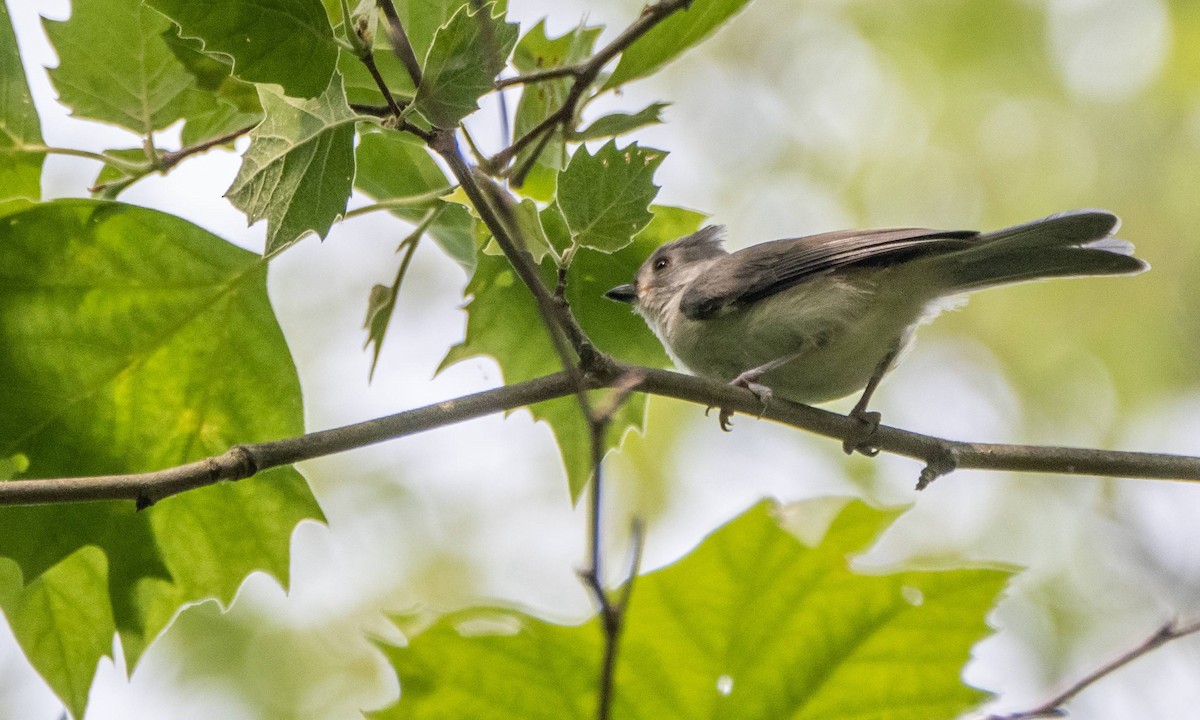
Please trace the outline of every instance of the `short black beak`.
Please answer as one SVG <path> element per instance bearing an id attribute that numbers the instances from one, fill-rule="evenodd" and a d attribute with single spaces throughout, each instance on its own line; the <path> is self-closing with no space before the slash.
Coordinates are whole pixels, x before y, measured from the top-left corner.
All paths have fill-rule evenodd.
<path id="1" fill-rule="evenodd" d="M 605 297 L 617 301 L 628 303 L 633 303 L 637 298 L 636 286 L 632 284 L 625 284 L 613 288 L 605 293 Z"/>

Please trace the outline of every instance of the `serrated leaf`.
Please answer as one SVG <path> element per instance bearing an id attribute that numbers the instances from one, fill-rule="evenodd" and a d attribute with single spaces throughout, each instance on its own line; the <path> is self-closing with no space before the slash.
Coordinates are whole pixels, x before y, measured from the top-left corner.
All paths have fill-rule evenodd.
<path id="1" fill-rule="evenodd" d="M 653 173 L 667 154 L 663 151 L 639 147 L 636 143 L 619 149 L 614 141 L 610 141 L 594 155 L 589 154 L 584 146 L 578 147 L 566 170 L 559 176 L 556 200 L 576 244 L 611 253 L 627 245 L 636 233 L 642 229 L 652 216 L 647 207 L 659 189 L 653 183 Z"/>
<path id="2" fill-rule="evenodd" d="M 182 39 L 178 34 L 178 28 L 173 25 L 163 35 L 163 39 L 169 49 L 194 78 L 197 89 L 186 96 L 184 114 L 186 121 L 181 134 L 182 143 L 186 146 L 228 134 L 238 129 L 257 124 L 262 118 L 262 109 L 255 86 L 232 77 L 232 64 L 226 56 L 215 56 L 202 52 L 203 43 L 196 38 Z"/>
<path id="3" fill-rule="evenodd" d="M 258 0 L 208 0 L 204 2 L 189 0 L 145 0 L 147 5 L 161 12 L 179 26 L 181 37 L 201 39 L 206 53 L 220 53 L 232 58 L 234 75 L 246 82 L 279 84 L 287 96 L 315 99 L 330 87 L 339 51 L 329 21 L 320 0 L 272 0 L 267 8 Z"/>
<path id="4" fill-rule="evenodd" d="M 614 88 L 632 80 L 648 76 L 673 59 L 704 39 L 748 4 L 749 0 L 694 0 L 689 8 L 677 11 L 647 32 L 623 52 L 616 68 L 604 85 L 604 89 Z"/>
<path id="5" fill-rule="evenodd" d="M 463 359 L 485 354 L 498 360 L 506 382 L 514 382 L 562 370 L 532 297 L 503 256 L 481 254 L 475 273 L 464 292 L 469 298 L 466 340 L 450 349 L 441 368 Z M 625 306 L 605 299 L 603 293 L 615 285 L 626 283 L 646 257 L 663 242 L 658 224 L 647 227 L 656 232 L 640 234 L 627 248 L 611 254 L 583 251 L 577 254 L 569 272 L 566 296 L 576 317 L 598 346 L 630 362 L 655 366 L 669 364 L 661 345 L 645 330 L 644 323 Z M 589 431 L 574 397 L 568 397 L 531 406 L 534 417 L 548 423 L 554 432 L 566 468 L 568 484 L 573 498 L 579 497 L 592 473 Z M 643 427 L 645 397 L 637 394 L 624 405 L 610 426 L 605 448 L 615 448 L 628 430 Z M 552 286 L 556 281 L 556 265 L 548 256 L 540 266 L 544 280 Z M 666 207 L 661 215 L 686 222 L 678 213 L 694 216 L 697 226 L 703 216 Z M 673 229 L 679 223 L 663 221 Z"/>
<path id="6" fill-rule="evenodd" d="M 107 592 L 108 569 L 105 554 L 97 547 L 82 547 L 27 585 L 24 591 L 7 600 L 2 608 L 27 655 L 38 660 L 37 669 L 56 692 L 74 718 L 83 718 L 95 665 L 101 657 L 110 654 L 114 634 L 116 630 L 110 605 L 94 602 L 94 598 Z"/>
<path id="7" fill-rule="evenodd" d="M 0 214 L 16 208 L 19 204 L 40 199 L 40 183 L 44 154 L 40 149 L 43 143 L 38 115 L 32 101 L 7 7 L 4 3 L 0 3 Z"/>
<path id="8" fill-rule="evenodd" d="M 264 87 L 260 87 L 260 97 L 266 117 L 250 134 L 251 143 L 238 174 L 226 195 L 235 206 L 244 211 L 251 223 L 266 218 L 268 222 L 265 256 L 272 256 L 293 244 L 310 231 L 324 238 L 335 220 L 344 213 L 354 182 L 354 123 L 357 118 L 346 103 L 340 76 L 335 74 L 326 92 L 320 97 L 309 100 L 290 98 Z"/>
<path id="9" fill-rule="evenodd" d="M 525 34 L 517 44 L 513 54 L 513 64 L 523 73 L 577 63 L 591 55 L 593 47 L 603 28 L 580 26 L 557 38 L 550 38 L 545 34 L 545 20 L 539 22 Z M 528 84 L 523 87 L 514 120 L 514 137 L 521 137 L 559 109 L 567 97 L 573 78 L 563 78 Z M 560 128 L 553 131 L 553 137 L 541 148 L 537 163 L 542 175 L 554 175 L 544 170 L 560 171 L 566 164 L 566 152 Z M 521 188 L 527 195 L 532 191 L 537 199 L 547 201 L 552 197 L 553 183 L 545 182 L 545 177 L 527 177 Z M 532 153 L 539 150 L 539 143 L 535 143 L 516 155 L 513 166 L 526 167 Z"/>
<path id="10" fill-rule="evenodd" d="M 181 219 L 149 209 L 109 202 L 58 199 L 0 218 L 0 408 L 0 456 L 24 455 L 30 464 L 24 477 L 63 477 L 141 472 L 169 467 L 222 452 L 232 445 L 297 435 L 303 431 L 299 380 L 266 293 L 266 262 Z M 39 581 L 60 582 L 82 548 L 94 547 L 107 559 L 101 579 L 88 585 L 63 580 L 78 597 L 60 612 L 50 607 L 29 621 L 9 613 L 12 630 L 32 663 L 63 699 L 75 704 L 102 655 L 111 651 L 111 632 L 101 646 L 93 633 L 59 633 L 56 648 L 44 649 L 40 639 L 48 624 L 70 629 L 78 612 L 111 615 L 131 670 L 145 646 L 159 634 L 181 606 L 212 597 L 227 605 L 247 575 L 262 569 L 287 585 L 290 533 L 301 519 L 322 517 L 302 477 L 289 466 L 235 483 L 211 486 L 166 499 L 139 513 L 129 501 L 0 508 L 0 554 L 19 565 L 25 586 L 16 602 L 36 597 Z"/>
<path id="11" fill-rule="evenodd" d="M 436 127 L 451 128 L 478 108 L 477 102 L 480 97 L 494 88 L 494 79 L 504 67 L 516 41 L 519 25 L 505 22 L 503 14 L 491 16 L 491 4 L 473 12 L 464 4 L 436 34 L 425 62 L 423 78 L 414 100 L 414 110 Z"/>
<path id="12" fill-rule="evenodd" d="M 615 678 L 613 718 L 708 718 L 830 720 L 951 718 L 983 701 L 987 695 L 962 683 L 960 677 L 973 645 L 990 632 L 985 619 L 1010 574 L 999 570 L 965 570 L 866 576 L 849 571 L 846 556 L 862 550 L 893 517 L 856 503 L 842 511 L 818 547 L 807 547 L 779 527 L 765 502 L 716 531 L 677 563 L 638 579 L 624 622 Z M 589 718 L 595 713 L 602 635 L 595 619 L 577 627 L 560 626 L 505 608 L 478 608 L 448 615 L 401 647 L 383 648 L 400 678 L 401 699 L 394 707 L 371 715 L 374 719 L 464 717 L 486 720 Z"/>
<path id="13" fill-rule="evenodd" d="M 72 108 L 73 115 L 117 124 L 143 136 L 160 129 L 183 117 L 185 96 L 193 84 L 193 78 L 165 44 L 161 36 L 171 25 L 166 19 L 137 0 L 76 0 L 72 5 L 72 15 L 68 21 L 44 21 L 45 29 L 59 57 L 59 66 L 49 71 L 61 102 Z"/>
<path id="14" fill-rule="evenodd" d="M 396 3 L 397 13 L 418 59 L 425 59 L 433 42 L 436 32 L 441 27 L 462 8 L 471 6 L 471 0 L 408 0 Z M 493 3 L 496 13 L 505 13 L 507 8 L 507 0 Z M 381 20 L 381 33 L 383 27 Z"/>
<path id="15" fill-rule="evenodd" d="M 636 113 L 614 113 L 600 117 L 586 128 L 578 132 L 573 139 L 586 141 L 590 140 L 620 136 L 646 126 L 663 122 L 661 113 L 670 103 L 656 102 Z"/>
<path id="16" fill-rule="evenodd" d="M 451 183 L 423 145 L 410 135 L 394 132 L 363 132 L 356 151 L 357 172 L 354 186 L 378 202 L 421 196 L 450 187 Z M 451 203 L 439 215 L 428 231 L 445 252 L 469 273 L 473 270 L 475 260 L 474 221 L 465 207 Z M 391 213 L 410 222 L 418 222 L 429 205 L 416 205 L 409 207 L 393 207 Z M 447 204 L 445 198 L 432 204 Z"/>

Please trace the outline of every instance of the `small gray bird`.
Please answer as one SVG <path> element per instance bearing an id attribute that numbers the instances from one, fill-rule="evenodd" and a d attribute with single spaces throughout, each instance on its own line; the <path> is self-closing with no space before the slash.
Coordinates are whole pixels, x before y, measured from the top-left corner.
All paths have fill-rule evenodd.
<path id="1" fill-rule="evenodd" d="M 730 253 L 722 248 L 722 226 L 710 226 L 658 248 L 639 269 L 634 282 L 608 290 L 606 297 L 633 305 L 679 365 L 698 375 L 750 388 L 766 405 L 773 394 L 800 403 L 821 403 L 864 390 L 851 415 L 864 423 L 863 439 L 847 440 L 845 450 L 873 451 L 865 441 L 879 424 L 879 414 L 866 411 L 872 393 L 909 341 L 916 327 L 953 303 L 954 296 L 998 285 L 1055 277 L 1136 274 L 1149 268 L 1145 262 L 1132 256 L 1132 245 L 1113 237 L 1120 219 L 1103 210 L 1077 210 L 988 233 L 907 228 L 835 232 L 767 242 Z M 731 411 L 721 410 L 721 427 L 727 430 Z"/>

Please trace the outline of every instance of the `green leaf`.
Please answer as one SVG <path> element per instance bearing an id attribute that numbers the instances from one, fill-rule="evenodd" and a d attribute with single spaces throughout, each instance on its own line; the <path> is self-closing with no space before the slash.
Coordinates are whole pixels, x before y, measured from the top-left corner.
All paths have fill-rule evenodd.
<path id="1" fill-rule="evenodd" d="M 193 79 L 160 37 L 171 26 L 167 20 L 137 0 L 76 0 L 72 5 L 72 17 L 64 22 L 44 20 L 45 29 L 59 57 L 59 66 L 49 71 L 61 102 L 72 108 L 74 115 L 117 124 L 143 136 L 160 129 L 183 117 L 187 93 L 193 87 Z"/>
<path id="2" fill-rule="evenodd" d="M 557 201 L 576 244 L 608 252 L 616 251 L 628 244 L 633 236 L 650 220 L 651 214 L 647 208 L 659 189 L 653 183 L 653 173 L 667 154 L 662 151 L 639 147 L 636 143 L 617 149 L 615 141 L 611 141 L 591 156 L 583 145 L 578 148 L 558 181 Z"/>
<path id="3" fill-rule="evenodd" d="M 688 9 L 677 11 L 646 33 L 623 52 L 616 68 L 604 85 L 604 89 L 614 88 L 632 80 L 648 76 L 685 51 L 702 40 L 744 7 L 750 0 L 695 0 Z"/>
<path id="4" fill-rule="evenodd" d="M 856 502 L 841 512 L 819 546 L 809 548 L 778 526 L 768 503 L 761 503 L 714 533 L 676 564 L 638 578 L 625 619 L 616 669 L 613 718 L 737 718 L 741 720 L 887 718 L 891 720 L 949 719 L 982 702 L 987 695 L 962 683 L 961 673 L 973 645 L 990 632 L 985 618 L 1010 575 L 1000 570 L 967 570 L 864 576 L 849 571 L 846 556 L 862 550 L 893 517 Z M 590 718 L 595 711 L 602 633 L 595 619 L 577 627 L 560 626 L 505 608 L 480 608 L 447 615 L 402 647 L 384 647 L 400 679 L 401 699 L 394 707 L 371 715 L 375 719 L 465 717 L 482 720 Z"/>
<path id="5" fill-rule="evenodd" d="M 578 132 L 572 139 L 579 140 L 589 140 L 620 136 L 646 126 L 663 122 L 661 113 L 670 103 L 656 102 L 634 114 L 622 113 L 615 113 L 603 116 L 599 118 L 586 128 Z"/>
<path id="6" fill-rule="evenodd" d="M 135 206 L 87 200 L 57 200 L 0 218 L 0 437 L 0 456 L 24 455 L 30 464 L 24 477 L 65 477 L 142 472 L 169 467 L 222 452 L 232 445 L 298 435 L 303 431 L 299 380 L 266 294 L 266 262 L 181 219 Z M 181 606 L 212 597 L 227 605 L 246 576 L 259 569 L 287 583 L 290 535 L 299 520 L 322 517 L 302 477 L 289 466 L 234 483 L 211 486 L 166 499 L 139 513 L 130 501 L 0 508 L 0 556 L 16 561 L 26 584 L 19 597 L 31 602 L 44 591 L 38 582 L 63 583 L 75 594 L 69 607 L 47 606 L 35 616 L 9 614 L 10 624 L 33 666 L 71 703 L 111 646 L 111 633 L 101 647 L 92 633 L 59 633 L 54 649 L 39 641 L 48 623 L 69 629 L 79 612 L 112 616 L 130 668 Z M 87 570 L 102 577 L 85 585 L 62 578 L 75 576 L 80 550 L 91 545 L 103 553 L 107 565 L 87 561 Z"/>
<path id="7" fill-rule="evenodd" d="M 146 4 L 161 12 L 177 24 L 183 37 L 203 40 L 205 52 L 224 54 L 233 60 L 233 75 L 247 82 L 280 84 L 286 95 L 303 98 L 314 98 L 326 91 L 334 73 L 339 51 L 330 24 L 320 0 L 272 0 L 266 6 L 259 0 L 208 0 L 204 2 L 189 0 L 146 0 Z"/>
<path id="8" fill-rule="evenodd" d="M 6 600 L 3 609 L 18 641 L 31 659 L 36 658 L 36 667 L 75 718 L 83 718 L 96 665 L 101 657 L 110 654 L 116 628 L 110 606 L 105 603 L 95 603 L 94 599 L 107 593 L 108 563 L 103 551 L 95 547 L 82 547 L 25 587 L 24 592 Z"/>
<path id="9" fill-rule="evenodd" d="M 344 213 L 352 189 L 355 171 L 353 142 L 356 116 L 347 106 L 340 77 L 337 73 L 322 97 L 306 101 L 287 97 L 264 87 L 259 89 L 266 119 L 250 133 L 251 141 L 238 174 L 226 195 L 234 205 L 245 212 L 251 224 L 265 217 L 268 221 L 266 256 L 272 256 L 293 244 L 311 231 L 324 238 L 335 220 Z"/>
<path id="10" fill-rule="evenodd" d="M 381 106 L 387 103 L 376 82 L 361 60 L 350 52 L 343 50 L 339 54 L 338 69 L 344 79 L 348 102 L 356 104 Z M 395 99 L 400 100 L 411 99 L 416 92 L 404 66 L 390 49 L 376 41 L 374 56 L 376 65 Z"/>
<path id="11" fill-rule="evenodd" d="M 408 198 L 425 198 L 430 194 L 449 189 L 452 185 L 423 144 L 406 133 L 371 131 L 362 133 L 356 152 L 357 173 L 354 186 L 379 202 Z M 418 222 L 430 206 L 445 205 L 428 232 L 448 255 L 470 273 L 475 264 L 474 220 L 462 205 L 436 200 L 430 205 L 423 201 L 409 206 L 398 206 L 390 209 L 391 213 L 410 222 Z"/>
<path id="12" fill-rule="evenodd" d="M 5 481 L 10 480 L 24 473 L 28 470 L 29 464 L 28 458 L 21 454 L 17 454 L 6 458 L 0 458 L 0 481 Z"/>
<path id="13" fill-rule="evenodd" d="M 40 199 L 40 182 L 44 153 L 34 149 L 42 146 L 39 117 L 33 104 L 6 4 L 0 3 L 0 215 L 26 202 Z"/>
<path id="14" fill-rule="evenodd" d="M 545 34 L 545 20 L 539 22 L 522 37 L 514 50 L 513 63 L 520 72 L 526 73 L 541 69 L 559 67 L 576 63 L 591 55 L 595 42 L 604 28 L 580 26 L 557 38 L 550 38 Z M 564 78 L 528 84 L 523 87 L 514 122 L 514 137 L 523 136 L 560 108 L 567 97 L 573 78 Z M 542 149 L 537 162 L 541 169 L 560 170 L 566 165 L 566 151 L 560 127 L 553 131 L 553 137 Z M 534 143 L 516 156 L 514 166 L 525 168 L 532 153 L 538 150 L 538 143 Z M 528 180 L 522 187 L 525 192 L 546 184 L 537 182 L 535 178 L 532 182 Z M 537 193 L 538 199 L 547 200 L 552 196 L 552 183 L 549 194 Z"/>
<path id="15" fill-rule="evenodd" d="M 426 58 L 436 33 L 452 17 L 462 8 L 470 6 L 471 0 L 405 0 L 396 4 L 397 13 L 418 59 Z M 504 13 L 507 8 L 507 0 L 502 0 L 493 4 L 497 13 Z M 383 25 L 387 20 L 381 20 L 380 30 L 383 31 Z"/>
<path id="16" fill-rule="evenodd" d="M 449 128 L 476 110 L 478 98 L 494 88 L 494 79 L 504 67 L 516 41 L 519 25 L 505 22 L 503 13 L 491 17 L 489 4 L 473 13 L 464 5 L 436 34 L 425 62 L 423 78 L 414 100 L 414 109 L 436 127 Z"/>
<path id="17" fill-rule="evenodd" d="M 505 257 L 481 253 L 475 273 L 464 292 L 469 297 L 466 339 L 451 349 L 441 364 L 442 368 L 464 359 L 484 355 L 497 359 L 507 383 L 560 371 L 561 365 L 528 289 L 519 281 Z M 616 285 L 628 282 L 644 259 L 664 241 L 663 230 L 671 232 L 689 222 L 697 226 L 704 216 L 672 208 L 656 208 L 656 216 L 664 219 L 652 223 L 625 248 L 612 254 L 584 251 L 577 254 L 570 268 L 566 296 L 576 316 L 597 345 L 627 361 L 654 366 L 669 364 L 661 345 L 627 306 L 604 299 L 603 293 Z M 546 422 L 554 432 L 563 459 L 572 498 L 578 498 L 591 475 L 590 435 L 575 398 L 568 397 L 530 406 L 535 418 Z M 617 447 L 627 430 L 643 427 L 645 397 L 637 394 L 622 407 L 610 426 L 605 448 Z M 540 267 L 544 279 L 551 287 L 557 281 L 555 263 L 548 255 Z"/>
<path id="18" fill-rule="evenodd" d="M 180 37 L 174 25 L 163 36 L 164 41 L 175 56 L 193 76 L 198 90 L 190 93 L 186 100 L 185 123 L 182 133 L 182 141 L 185 146 L 227 134 L 241 128 L 257 124 L 262 118 L 262 109 L 257 90 L 253 84 L 232 77 L 232 64 L 227 57 L 207 54 L 202 51 L 203 44 L 197 39 Z"/>

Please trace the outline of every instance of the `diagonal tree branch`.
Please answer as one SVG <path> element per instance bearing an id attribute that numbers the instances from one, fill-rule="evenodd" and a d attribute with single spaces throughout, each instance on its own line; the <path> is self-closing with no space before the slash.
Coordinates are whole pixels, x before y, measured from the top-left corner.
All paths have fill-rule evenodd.
<path id="1" fill-rule="evenodd" d="M 82 478 L 14 480 L 0 483 L 0 506 L 131 499 L 144 508 L 165 497 L 226 480 L 242 479 L 274 467 L 331 455 L 572 394 L 578 390 L 570 374 L 565 371 L 364 422 L 275 441 L 234 447 L 222 455 L 155 472 Z M 956 459 L 956 470 L 977 469 L 1200 482 L 1200 457 L 1080 448 L 961 442 L 921 434 L 882 425 L 873 441 L 882 451 L 929 462 L 948 455 Z M 590 388 L 617 387 L 633 372 L 639 376 L 632 390 L 674 398 L 704 406 L 722 406 L 790 426 L 839 440 L 861 435 L 861 423 L 850 417 L 778 399 L 763 411 L 761 401 L 748 390 L 680 373 L 617 363 L 613 372 L 585 376 Z"/>
<path id="2" fill-rule="evenodd" d="M 498 87 L 568 76 L 572 76 L 574 80 L 562 105 L 553 113 L 508 146 L 491 157 L 487 165 L 491 170 L 506 167 L 518 153 L 545 134 L 552 132 L 555 127 L 571 122 L 585 93 L 608 63 L 661 21 L 677 11 L 688 8 L 694 0 L 660 0 L 645 7 L 637 20 L 622 31 L 618 36 L 585 61 L 577 65 L 540 71 L 496 82 Z"/>
<path id="3" fill-rule="evenodd" d="M 1181 625 L 1175 620 L 1164 625 L 1137 646 L 1073 683 L 1068 689 L 1035 708 L 1004 715 L 990 715 L 984 720 L 1033 720 L 1040 718 L 1064 717 L 1069 713 L 1062 707 L 1081 692 L 1111 673 L 1129 664 L 1152 651 L 1174 640 L 1200 632 L 1200 622 Z"/>

